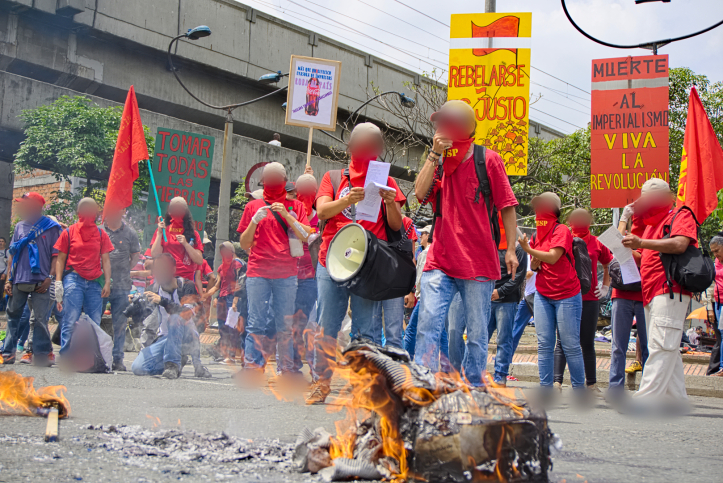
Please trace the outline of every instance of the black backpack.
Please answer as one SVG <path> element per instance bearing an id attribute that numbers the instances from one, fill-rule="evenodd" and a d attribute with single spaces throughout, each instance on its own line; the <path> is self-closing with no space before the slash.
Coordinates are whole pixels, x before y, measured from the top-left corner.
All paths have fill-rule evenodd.
<path id="1" fill-rule="evenodd" d="M 713 282 L 715 278 L 715 265 L 704 245 L 703 251 L 690 243 L 684 252 L 678 255 L 659 253 L 666 275 L 666 283 L 671 299 L 673 299 L 672 283 L 676 282 L 683 289 L 693 293 L 704 292 Z M 664 225 L 663 239 L 668 239 L 672 230 L 672 226 L 678 214 L 683 210 L 690 211 L 696 223 L 698 240 L 700 237 L 700 226 L 692 210 L 688 206 L 683 206 L 673 215 L 670 225 Z M 682 299 L 682 292 L 680 298 Z"/>
<path id="2" fill-rule="evenodd" d="M 499 224 L 498 211 L 491 198 L 492 193 L 486 169 L 486 147 L 474 144 L 473 155 L 475 166 L 475 170 L 479 185 L 475 193 L 475 203 L 479 203 L 481 194 L 483 198 L 488 212 L 490 227 L 495 245 L 498 248 L 501 238 L 501 233 Z M 428 239 L 431 244 L 432 240 L 437 218 L 442 216 L 441 211 L 441 190 L 437 194 L 435 211 Z"/>
<path id="3" fill-rule="evenodd" d="M 575 270 L 579 281 L 582 295 L 589 293 L 592 287 L 592 262 L 587 249 L 587 246 L 584 240 L 578 237 L 573 237 L 572 248 L 575 263 L 574 264 L 568 252 L 564 252 L 566 257 Z M 550 234 L 551 237 L 557 227 L 561 223 L 556 223 Z M 532 239 L 536 241 L 536 234 L 534 234 Z"/>
<path id="4" fill-rule="evenodd" d="M 621 271 L 619 262 L 617 259 L 613 259 L 609 266 L 609 272 L 611 284 L 611 287 L 619 290 L 636 292 L 640 292 L 642 289 L 642 285 L 640 281 L 626 284 L 623 279 Z"/>

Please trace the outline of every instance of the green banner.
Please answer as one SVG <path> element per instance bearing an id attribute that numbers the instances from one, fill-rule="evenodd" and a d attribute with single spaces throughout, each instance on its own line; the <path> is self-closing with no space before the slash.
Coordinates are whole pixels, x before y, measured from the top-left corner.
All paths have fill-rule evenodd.
<path id="1" fill-rule="evenodd" d="M 195 223 L 195 227 L 202 237 L 206 216 L 215 138 L 194 133 L 162 128 L 159 128 L 157 133 L 154 158 L 152 162 L 152 168 L 156 186 L 156 194 L 160 203 L 162 214 L 164 214 L 171 199 L 177 196 L 183 197 L 187 202 Z M 150 246 L 150 242 L 157 227 L 157 206 L 152 192 L 148 195 L 146 225 L 144 231 L 144 246 Z"/>

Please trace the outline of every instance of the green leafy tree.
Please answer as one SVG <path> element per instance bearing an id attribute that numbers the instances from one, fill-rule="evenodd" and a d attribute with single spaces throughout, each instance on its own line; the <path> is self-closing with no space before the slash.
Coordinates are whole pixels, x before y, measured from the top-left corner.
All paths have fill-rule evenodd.
<path id="1" fill-rule="evenodd" d="M 36 169 L 49 170 L 59 180 L 69 181 L 71 177 L 78 177 L 86 180 L 86 187 L 82 193 L 59 192 L 56 199 L 46 209 L 46 213 L 55 215 L 61 221 L 68 224 L 74 222 L 76 202 L 84 196 L 91 196 L 102 205 L 105 198 L 105 190 L 111 167 L 123 110 L 122 106 L 102 108 L 85 96 L 62 96 L 54 102 L 34 109 L 23 110 L 20 116 L 25 124 L 24 130 L 25 138 L 15 156 L 15 172 L 20 173 L 30 173 Z M 134 204 L 128 209 L 137 229 L 142 227 L 142 218 L 145 212 L 145 204 L 140 200 L 144 193 L 148 193 L 149 177 L 147 163 L 139 163 L 139 177 L 134 184 Z M 152 159 L 155 142 L 148 127 L 143 126 L 150 156 Z"/>

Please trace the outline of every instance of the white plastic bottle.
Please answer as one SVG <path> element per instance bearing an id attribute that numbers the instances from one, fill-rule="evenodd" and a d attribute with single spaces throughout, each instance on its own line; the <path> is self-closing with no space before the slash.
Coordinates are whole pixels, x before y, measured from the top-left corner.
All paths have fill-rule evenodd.
<path id="1" fill-rule="evenodd" d="M 303 243 L 297 236 L 292 227 L 288 227 L 288 234 L 291 256 L 296 258 L 301 257 L 304 255 Z M 298 220 L 298 216 L 294 213 L 292 207 L 288 207 L 288 211 L 293 218 Z"/>

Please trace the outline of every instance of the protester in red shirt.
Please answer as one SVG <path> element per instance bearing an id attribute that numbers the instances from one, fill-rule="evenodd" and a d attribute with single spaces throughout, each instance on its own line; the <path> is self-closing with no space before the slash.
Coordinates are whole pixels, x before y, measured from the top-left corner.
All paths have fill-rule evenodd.
<path id="1" fill-rule="evenodd" d="M 219 248 L 222 262 L 218 269 L 218 276 L 213 290 L 219 292 L 216 308 L 216 312 L 220 341 L 219 346 L 225 358 L 224 363 L 233 365 L 238 354 L 242 354 L 244 349 L 241 343 L 245 339 L 242 334 L 245 333 L 245 321 L 248 313 L 238 314 L 244 318 L 239 317 L 235 328 L 227 325 L 229 308 L 239 313 L 238 300 L 241 295 L 245 295 L 238 283 L 239 276 L 245 269 L 245 263 L 237 258 L 232 242 L 226 241 Z"/>
<path id="2" fill-rule="evenodd" d="M 609 387 L 606 398 L 612 402 L 616 402 L 623 394 L 626 373 L 634 374 L 635 372 L 642 371 L 648 356 L 648 346 L 642 290 L 623 290 L 619 288 L 612 288 L 612 305 L 611 314 L 612 340 L 609 382 Z M 633 204 L 624 207 L 618 226 L 618 231 L 624 236 L 631 233 L 637 236 L 642 236 L 645 230 L 645 226 L 640 217 L 633 215 Z M 636 360 L 626 369 L 626 353 L 628 348 L 632 326 L 634 318 L 636 322 Z M 638 250 L 633 250 L 632 255 L 639 270 L 641 260 L 641 255 Z M 633 222 L 628 232 L 628 221 Z"/>
<path id="3" fill-rule="evenodd" d="M 643 184 L 640 198 L 636 201 L 633 208 L 636 216 L 641 218 L 646 227 L 642 237 L 631 234 L 624 237 L 623 245 L 632 249 L 642 249 L 641 272 L 643 300 L 648 331 L 648 346 L 649 354 L 638 390 L 634 397 L 639 405 L 672 404 L 681 407 L 687 403 L 683 366 L 679 346 L 691 294 L 674 282 L 669 290 L 660 254 L 682 255 L 691 243 L 697 247 L 697 224 L 691 212 L 686 209 L 673 210 L 675 194 L 671 192 L 668 183 L 658 178 L 651 178 Z M 669 237 L 664 239 L 666 225 L 670 228 Z"/>
<path id="4" fill-rule="evenodd" d="M 250 201 L 246 206 L 238 227 L 241 249 L 250 250 L 247 272 L 246 286 L 249 312 L 245 345 L 245 368 L 263 370 L 268 356 L 259 349 L 264 347 L 269 322 L 268 305 L 272 300 L 277 334 L 277 370 L 283 374 L 294 374 L 292 336 L 291 331 L 297 287 L 298 258 L 292 256 L 290 243 L 307 240 L 309 229 L 305 205 L 297 200 L 287 200 L 285 188 L 287 177 L 285 167 L 276 161 L 265 165 L 262 176 L 263 187 L 263 198 Z"/>
<path id="5" fill-rule="evenodd" d="M 164 219 L 158 223 L 158 228 L 154 234 L 151 243 L 151 256 L 155 258 L 162 253 L 170 253 L 176 261 L 176 276 L 193 282 L 196 270 L 203 264 L 203 248 L 202 239 L 194 227 L 194 221 L 185 199 L 181 197 L 175 197 L 170 202 Z M 165 229 L 167 242 L 162 234 Z"/>
<path id="6" fill-rule="evenodd" d="M 590 226 L 593 220 L 590 212 L 582 207 L 572 211 L 568 217 L 568 222 L 573 236 L 582 239 L 586 244 L 592 267 L 592 284 L 589 292 L 582 295 L 582 311 L 580 323 L 580 344 L 582 352 L 585 371 L 586 387 L 598 396 L 602 394 L 596 383 L 596 357 L 594 340 L 596 331 L 600 305 L 600 299 L 607 297 L 610 289 L 610 278 L 608 267 L 613 258 L 612 252 L 598 241 L 597 237 L 590 233 Z M 561 389 L 566 363 L 566 358 L 559 337 L 555 348 L 554 371 L 554 386 Z M 604 272 L 602 283 L 598 284 L 598 277 L 597 270 L 598 260 L 603 267 Z"/>
<path id="7" fill-rule="evenodd" d="M 91 198 L 83 198 L 78 204 L 77 212 L 79 221 L 63 232 L 54 247 L 59 251 L 56 266 L 56 287 L 55 291 L 58 310 L 63 312 L 61 332 L 61 356 L 67 351 L 75 323 L 84 311 L 96 324 L 100 325 L 102 313 L 102 299 L 110 294 L 112 273 L 109 253 L 115 249 L 107 233 L 95 224 L 100 211 L 98 204 Z"/>
<path id="8" fill-rule="evenodd" d="M 531 204 L 535 211 L 537 230 L 529 244 L 526 235 L 519 239 L 521 246 L 532 258 L 531 269 L 537 272 L 534 305 L 535 326 L 538 338 L 538 362 L 541 386 L 550 390 L 553 386 L 553 365 L 555 340 L 558 334 L 569 366 L 572 385 L 574 389 L 584 389 L 585 379 L 583 359 L 580 344 L 580 320 L 582 309 L 582 300 L 580 285 L 575 268 L 572 247 L 573 237 L 567 227 L 559 222 L 561 206 L 560 198 L 554 193 L 546 192 L 533 198 Z"/>
<path id="9" fill-rule="evenodd" d="M 315 338 L 315 352 L 314 375 L 316 379 L 306 400 L 307 404 L 322 403 L 330 392 L 329 384 L 332 374 L 329 363 L 327 352 L 336 346 L 336 338 L 350 303 L 352 312 L 352 332 L 381 344 L 381 326 L 374 326 L 374 314 L 376 302 L 355 296 L 332 280 L 326 269 L 326 256 L 330 241 L 342 227 L 352 222 L 352 206 L 365 198 L 364 186 L 370 161 L 376 160 L 384 152 L 384 139 L 381 130 L 371 122 L 356 125 L 351 134 L 347 150 L 351 158 L 348 169 L 341 172 L 327 172 L 322 179 L 316 198 L 316 208 L 320 220 L 326 220 L 316 269 L 318 296 L 318 322 L 322 332 Z M 380 239 L 386 240 L 386 225 L 395 232 L 402 228 L 401 207 L 406 199 L 393 178 L 387 177 L 387 185 L 395 190 L 378 190 L 383 202 L 376 222 L 357 221 L 360 225 Z M 338 187 L 333 186 L 332 173 L 340 182 Z"/>
<path id="10" fill-rule="evenodd" d="M 432 149 L 415 183 L 415 195 L 420 202 L 425 202 L 430 189 L 434 207 L 440 202 L 441 216 L 437 218 L 432 233 L 433 242 L 429 250 L 421 282 L 421 294 L 415 354 L 415 362 L 425 365 L 435 372 L 439 370 L 440 339 L 452 298 L 459 291 L 465 315 L 468 340 L 462 370 L 469 383 L 476 386 L 482 385 L 487 363 L 488 343 L 488 323 L 490 319 L 492 294 L 501 274 L 497 244 L 492 234 L 490 215 L 492 208 L 478 191 L 479 183 L 475 166 L 475 151 L 480 156 L 483 148 L 475 145 L 476 116 L 471 106 L 463 101 L 447 101 L 430 119 L 436 127 Z M 504 257 L 508 272 L 514 274 L 519 263 L 515 251 L 516 218 L 515 207 L 518 203 L 512 191 L 501 156 L 486 148 L 484 162 L 491 192 L 489 201 L 501 213 L 508 244 L 508 248 Z M 443 171 L 441 182 L 436 182 L 434 178 L 440 164 Z"/>
<path id="11" fill-rule="evenodd" d="M 303 365 L 302 359 L 306 353 L 306 345 L 304 341 L 304 334 L 307 328 L 309 317 L 317 300 L 317 287 L 315 277 L 315 269 L 313 265 L 309 245 L 320 236 L 318 232 L 319 218 L 314 207 L 317 193 L 317 181 L 313 174 L 313 170 L 309 165 L 297 180 L 295 185 L 296 199 L 304 204 L 311 232 L 307 240 L 303 245 L 304 255 L 298 259 L 298 282 L 295 306 L 294 321 L 292 331 L 294 343 L 294 368 L 300 371 Z M 313 350 L 310 350 L 306 358 L 310 366 L 313 365 Z"/>

